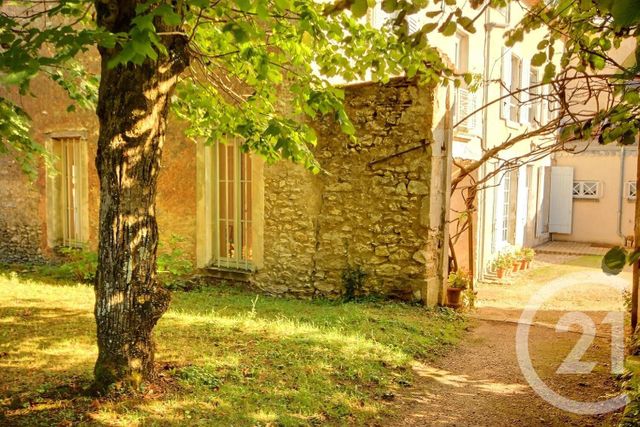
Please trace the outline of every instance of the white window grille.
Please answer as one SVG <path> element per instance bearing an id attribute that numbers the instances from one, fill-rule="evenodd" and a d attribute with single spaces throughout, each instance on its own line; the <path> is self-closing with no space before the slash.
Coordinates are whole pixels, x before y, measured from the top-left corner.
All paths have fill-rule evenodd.
<path id="1" fill-rule="evenodd" d="M 511 187 L 511 178 L 510 173 L 506 173 L 503 179 L 503 193 L 502 216 L 502 223 L 500 226 L 500 235 L 502 242 L 507 242 L 509 237 L 509 221 L 510 209 Z"/>
<path id="2" fill-rule="evenodd" d="M 421 28 L 419 15 L 410 15 L 406 17 L 407 27 L 408 25 L 408 32 L 410 35 L 414 34 L 420 30 Z"/>
<path id="3" fill-rule="evenodd" d="M 625 192 L 626 194 L 626 198 L 629 200 L 636 200 L 637 194 L 637 182 L 633 181 L 628 181 L 626 184 L 626 188 Z"/>
<path id="4" fill-rule="evenodd" d="M 252 217 L 253 197 L 252 159 L 248 153 L 243 153 L 241 149 L 242 144 L 236 138 L 225 143 L 219 142 L 205 150 L 205 168 L 210 186 L 206 192 L 206 213 L 209 223 L 207 228 L 210 234 L 212 251 L 210 265 L 214 267 L 247 270 L 252 269 L 253 247 L 253 221 Z"/>
<path id="5" fill-rule="evenodd" d="M 466 89 L 458 88 L 455 103 L 455 121 L 456 123 L 475 111 L 478 107 L 476 94 Z M 467 133 L 472 133 L 478 128 L 478 114 L 476 113 L 467 118 L 459 125 L 457 130 Z"/>
<path id="6" fill-rule="evenodd" d="M 574 181 L 573 186 L 573 198 L 592 199 L 597 199 L 601 197 L 601 187 L 600 182 L 596 181 Z"/>

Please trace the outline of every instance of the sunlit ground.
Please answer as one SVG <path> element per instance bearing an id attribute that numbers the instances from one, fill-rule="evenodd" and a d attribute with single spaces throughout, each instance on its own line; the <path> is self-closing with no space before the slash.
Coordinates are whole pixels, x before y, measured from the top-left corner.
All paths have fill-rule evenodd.
<path id="1" fill-rule="evenodd" d="M 372 302 L 343 304 L 320 301 L 315 302 L 259 297 L 252 293 L 226 288 L 175 294 L 171 308 L 157 328 L 158 362 L 164 386 L 149 388 L 144 396 L 119 401 L 97 400 L 82 392 L 90 384 L 92 367 L 96 354 L 93 317 L 93 290 L 87 285 L 63 283 L 44 283 L 36 277 L 26 278 L 5 269 L 0 276 L 0 425 L 55 425 L 62 422 L 103 425 L 169 424 L 182 425 L 290 425 L 367 423 L 384 417 L 394 410 L 394 397 L 403 387 L 411 387 L 415 374 L 409 366 L 416 361 L 429 361 L 447 352 L 462 334 L 466 322 L 450 312 L 436 312 L 410 305 Z"/>

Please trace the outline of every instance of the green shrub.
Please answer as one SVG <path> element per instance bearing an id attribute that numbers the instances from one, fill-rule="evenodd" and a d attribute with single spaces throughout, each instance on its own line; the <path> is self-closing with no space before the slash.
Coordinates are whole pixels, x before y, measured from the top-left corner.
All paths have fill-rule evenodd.
<path id="1" fill-rule="evenodd" d="M 192 270 L 193 266 L 190 260 L 185 257 L 183 250 L 179 248 L 179 244 L 186 240 L 182 237 L 172 234 L 166 246 L 163 242 L 159 242 L 159 254 L 157 258 L 157 264 L 158 272 L 162 274 L 169 274 L 175 276 L 186 274 Z"/>
<path id="2" fill-rule="evenodd" d="M 179 369 L 176 373 L 176 377 L 189 384 L 208 388 L 217 389 L 221 386 L 222 380 L 217 376 L 213 367 L 206 366 L 197 366 L 193 365 Z"/>
<path id="3" fill-rule="evenodd" d="M 350 301 L 354 300 L 363 293 L 365 281 L 366 281 L 367 274 L 360 265 L 354 266 L 349 265 L 342 271 L 342 280 L 344 289 L 344 293 L 343 297 L 344 301 Z"/>
<path id="4" fill-rule="evenodd" d="M 57 250 L 64 258 L 63 264 L 53 267 L 53 277 L 90 283 L 95 279 L 98 261 L 98 257 L 96 252 L 81 249 L 64 247 Z"/>

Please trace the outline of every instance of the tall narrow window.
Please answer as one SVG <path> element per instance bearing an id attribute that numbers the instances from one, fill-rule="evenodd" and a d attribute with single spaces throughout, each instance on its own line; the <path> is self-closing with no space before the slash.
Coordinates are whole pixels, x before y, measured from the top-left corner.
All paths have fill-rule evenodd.
<path id="1" fill-rule="evenodd" d="M 457 32 L 453 40 L 454 46 L 453 58 L 455 71 L 459 73 L 464 73 L 468 72 L 469 52 L 469 39 L 467 35 Z"/>
<path id="2" fill-rule="evenodd" d="M 241 151 L 241 143 L 236 140 L 230 140 L 225 143 L 217 143 L 213 146 L 207 148 L 206 153 L 205 163 L 210 185 L 207 191 L 207 215 L 210 222 L 211 258 L 210 266 L 245 270 L 251 268 L 251 261 L 253 257 L 252 222 L 253 197 L 252 192 L 252 161 L 250 155 Z"/>
<path id="3" fill-rule="evenodd" d="M 48 220 L 51 246 L 83 247 L 88 239 L 88 220 L 87 197 L 88 188 L 87 175 L 87 157 L 85 141 L 78 137 L 61 137 L 52 139 L 50 149 L 56 158 L 55 165 L 55 171 L 49 179 L 48 190 L 49 205 Z"/>
<path id="4" fill-rule="evenodd" d="M 508 242 L 509 233 L 510 202 L 511 194 L 511 177 L 509 172 L 504 175 L 502 187 L 503 192 L 502 209 L 502 214 L 501 218 L 502 222 L 500 225 L 500 237 L 502 242 Z"/>
<path id="5" fill-rule="evenodd" d="M 538 77 L 538 71 L 531 68 L 530 73 L 530 91 L 529 89 L 530 97 L 529 112 L 528 116 L 530 124 L 535 126 L 541 124 L 540 109 L 541 111 L 541 100 L 540 96 L 541 94 L 540 87 L 536 87 L 540 83 Z"/>
<path id="6" fill-rule="evenodd" d="M 515 93 L 522 87 L 522 60 L 515 55 L 511 55 L 511 78 L 510 89 L 513 94 L 510 98 L 510 103 L 509 118 L 511 122 L 519 122 L 520 102 L 520 97 L 519 93 Z"/>

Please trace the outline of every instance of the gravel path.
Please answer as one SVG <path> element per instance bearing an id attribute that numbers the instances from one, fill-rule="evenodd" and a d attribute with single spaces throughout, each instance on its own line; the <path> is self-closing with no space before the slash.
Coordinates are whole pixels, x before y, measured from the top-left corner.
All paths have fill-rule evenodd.
<path id="1" fill-rule="evenodd" d="M 393 425 L 406 426 L 589 426 L 613 425 L 618 413 L 595 416 L 582 416 L 563 411 L 546 402 L 534 392 L 525 379 L 518 364 L 515 346 L 516 332 L 521 311 L 525 301 L 548 280 L 535 281 L 541 272 L 528 272 L 523 278 L 507 288 L 498 285 L 480 290 L 479 309 L 474 312 L 471 329 L 464 342 L 448 356 L 431 365 L 418 365 L 414 367 L 420 379 L 400 400 L 402 419 L 396 419 Z M 599 401 L 615 395 L 618 390 L 610 372 L 611 356 L 610 326 L 600 323 L 607 313 L 601 310 L 622 310 L 620 295 L 606 290 L 602 285 L 603 278 L 597 269 L 574 268 L 561 265 L 553 276 L 561 277 L 574 271 L 589 272 L 593 277 L 580 291 L 561 295 L 542 309 L 530 329 L 529 346 L 534 368 L 542 380 L 553 390 L 565 397 L 580 401 Z M 596 336 L 581 360 L 598 362 L 591 374 L 557 374 L 556 370 L 574 347 L 582 335 L 579 328 L 571 328 L 569 332 L 556 332 L 555 323 L 572 308 L 588 315 L 597 325 Z M 547 277 L 549 272 L 542 271 L 542 276 Z"/>

